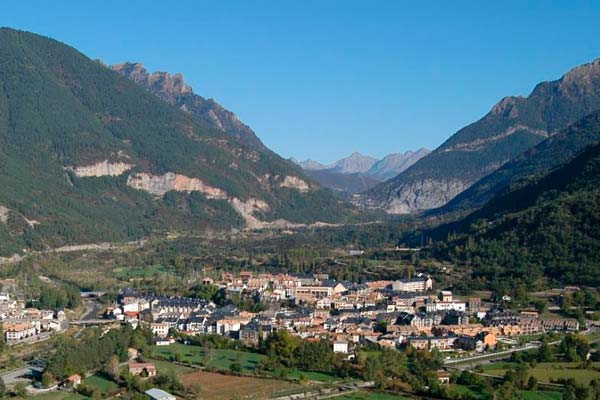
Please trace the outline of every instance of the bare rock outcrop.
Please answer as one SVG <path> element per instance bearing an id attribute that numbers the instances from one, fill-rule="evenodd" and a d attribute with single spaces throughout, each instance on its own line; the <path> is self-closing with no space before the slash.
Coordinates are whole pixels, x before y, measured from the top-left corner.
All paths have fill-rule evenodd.
<path id="1" fill-rule="evenodd" d="M 161 196 L 170 191 L 190 192 L 197 191 L 203 193 L 207 198 L 218 199 L 227 199 L 227 193 L 219 188 L 213 187 L 196 178 L 191 178 L 184 175 L 169 172 L 163 175 L 154 175 L 147 173 L 137 173 L 129 176 L 127 182 L 128 185 L 133 188 L 146 191 L 157 196 Z"/>
<path id="2" fill-rule="evenodd" d="M 0 222 L 5 223 L 7 223 L 9 215 L 10 210 L 7 207 L 0 205 Z"/>
<path id="3" fill-rule="evenodd" d="M 306 192 L 310 190 L 310 185 L 304 180 L 298 177 L 294 176 L 285 176 L 283 180 L 279 185 L 282 187 L 296 189 L 301 192 Z"/>
<path id="4" fill-rule="evenodd" d="M 66 169 L 73 172 L 77 177 L 91 177 L 114 176 L 118 176 L 133 168 L 133 164 L 122 162 L 111 162 L 108 160 L 104 160 L 104 161 L 89 165 L 83 166 L 74 166 L 66 167 Z"/>
<path id="5" fill-rule="evenodd" d="M 391 214 L 409 214 L 422 210 L 436 208 L 445 204 L 469 186 L 473 182 L 467 182 L 454 179 L 448 180 L 422 179 L 397 187 L 384 198 L 380 199 L 375 199 L 369 198 L 363 195 L 357 195 L 352 198 L 352 202 L 356 205 L 373 209 L 378 209 L 383 210 Z"/>

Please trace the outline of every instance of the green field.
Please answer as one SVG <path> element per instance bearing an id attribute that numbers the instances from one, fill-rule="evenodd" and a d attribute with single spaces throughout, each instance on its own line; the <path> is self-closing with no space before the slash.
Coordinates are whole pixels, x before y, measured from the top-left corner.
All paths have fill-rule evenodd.
<path id="1" fill-rule="evenodd" d="M 178 377 L 183 374 L 195 371 L 195 369 L 191 367 L 181 365 L 173 363 L 169 361 L 165 361 L 156 359 L 152 359 L 151 362 L 154 363 L 159 373 L 164 373 L 168 371 L 174 371 Z"/>
<path id="2" fill-rule="evenodd" d="M 538 391 L 520 391 L 523 396 L 524 400 L 561 400 L 563 395 L 559 392 Z"/>
<path id="3" fill-rule="evenodd" d="M 543 391 L 534 391 L 522 390 L 518 391 L 523 395 L 524 400 L 561 400 L 562 396 L 561 392 Z M 452 384 L 448 386 L 456 393 L 473 396 L 473 398 L 484 400 L 492 400 L 488 394 L 479 391 L 479 390 L 464 386 L 465 385 Z"/>
<path id="4" fill-rule="evenodd" d="M 30 397 L 31 399 L 40 400 L 80 400 L 87 399 L 87 397 L 80 395 L 80 394 L 62 391 L 58 391 L 54 392 L 51 392 L 40 394 Z"/>
<path id="5" fill-rule="evenodd" d="M 83 382 L 86 386 L 99 390 L 103 394 L 107 394 L 115 391 L 119 388 L 116 383 L 98 375 L 93 375 L 84 379 Z"/>
<path id="6" fill-rule="evenodd" d="M 462 385 L 456 384 L 452 384 L 447 386 L 452 390 L 452 392 L 463 395 L 469 395 L 473 397 L 478 399 L 487 400 L 488 396 L 485 394 L 476 389 Z"/>
<path id="7" fill-rule="evenodd" d="M 587 384 L 594 379 L 600 379 L 600 362 L 596 362 L 588 369 L 581 369 L 577 368 L 581 363 L 557 362 L 551 363 L 543 363 L 537 364 L 535 368 L 531 368 L 530 373 L 541 382 L 552 382 L 553 380 L 573 378 L 580 384 Z M 513 363 L 496 363 L 484 366 L 484 371 L 491 375 L 504 376 L 508 367 L 516 365 Z"/>
<path id="8" fill-rule="evenodd" d="M 241 372 L 247 374 L 254 374 L 259 364 L 265 357 L 264 355 L 255 353 L 223 349 L 213 349 L 207 352 L 205 348 L 198 346 L 186 345 L 179 343 L 175 343 L 168 346 L 155 346 L 153 349 L 153 357 L 173 362 L 177 359 L 181 362 L 199 365 L 221 371 L 230 371 L 230 368 L 233 363 L 239 363 L 241 367 Z M 293 370 L 286 373 L 286 377 L 294 379 L 298 379 L 302 375 L 306 375 L 310 381 L 329 382 L 340 380 L 334 376 L 335 375 L 319 372 Z M 272 371 L 273 376 L 278 375 L 277 371 Z M 177 369 L 177 365 L 173 363 L 169 364 Z M 169 368 L 164 363 L 162 368 Z M 156 367 L 161 368 L 158 362 Z"/>
<path id="9" fill-rule="evenodd" d="M 176 353 L 181 362 L 202 365 L 208 368 L 219 370 L 229 371 L 232 363 L 240 363 L 243 373 L 250 373 L 254 372 L 259 362 L 266 356 L 254 353 L 222 349 L 214 349 L 207 352 L 204 348 L 197 346 L 186 345 L 179 343 L 175 343 L 168 346 L 155 346 L 153 352 L 154 356 L 172 361 L 176 360 Z"/>
<path id="10" fill-rule="evenodd" d="M 357 392 L 345 395 L 333 397 L 333 399 L 340 400 L 408 400 L 408 398 L 397 395 L 388 394 L 384 393 L 370 392 L 366 392 Z"/>

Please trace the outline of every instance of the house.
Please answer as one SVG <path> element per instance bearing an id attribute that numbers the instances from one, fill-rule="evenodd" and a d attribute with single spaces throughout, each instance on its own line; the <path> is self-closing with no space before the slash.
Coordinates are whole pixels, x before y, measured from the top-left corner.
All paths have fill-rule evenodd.
<path id="1" fill-rule="evenodd" d="M 24 339 L 36 335 L 36 328 L 32 323 L 28 322 L 3 322 L 2 326 L 4 333 L 5 338 L 7 342 L 23 340 Z"/>
<path id="2" fill-rule="evenodd" d="M 251 322 L 239 328 L 239 340 L 243 342 L 244 344 L 257 345 L 261 339 L 265 339 L 272 330 L 272 327 L 269 325 L 260 325 L 255 322 Z"/>
<path id="3" fill-rule="evenodd" d="M 574 319 L 545 319 L 541 320 L 543 327 L 546 332 L 577 332 L 579 329 L 579 322 Z"/>
<path id="4" fill-rule="evenodd" d="M 418 350 L 428 350 L 436 348 L 441 351 L 446 351 L 452 349 L 457 338 L 454 336 L 445 336 L 443 337 L 410 337 L 408 340 L 409 345 L 414 348 Z"/>
<path id="5" fill-rule="evenodd" d="M 155 400 L 176 400 L 175 396 L 169 393 L 157 388 L 153 388 L 146 391 L 145 392 L 145 393 L 150 399 Z"/>
<path id="6" fill-rule="evenodd" d="M 155 365 L 152 363 L 128 362 L 128 368 L 130 375 L 140 375 L 150 377 L 156 376 L 157 371 Z"/>
<path id="7" fill-rule="evenodd" d="M 469 298 L 468 303 L 468 308 L 471 313 L 475 314 L 479 312 L 481 308 L 481 298 Z"/>
<path id="8" fill-rule="evenodd" d="M 429 339 L 426 337 L 410 337 L 408 340 L 408 344 L 412 347 L 418 350 L 428 350 L 429 346 Z"/>
<path id="9" fill-rule="evenodd" d="M 439 300 L 442 302 L 452 302 L 453 300 L 453 296 L 451 291 L 444 290 L 440 292 L 439 296 Z"/>
<path id="10" fill-rule="evenodd" d="M 432 289 L 433 285 L 433 281 L 427 277 L 420 278 L 414 278 L 402 279 L 392 282 L 392 288 L 394 291 L 405 292 L 424 292 Z"/>
<path id="11" fill-rule="evenodd" d="M 170 326 L 168 322 L 164 322 L 160 323 L 151 323 L 150 325 L 150 329 L 155 336 L 161 337 L 165 337 L 168 335 Z"/>
<path id="12" fill-rule="evenodd" d="M 82 378 L 80 375 L 76 374 L 70 376 L 65 380 L 64 385 L 72 388 L 76 388 L 78 386 L 82 383 Z"/>
<path id="13" fill-rule="evenodd" d="M 319 300 L 327 297 L 331 297 L 334 293 L 332 287 L 326 286 L 302 286 L 295 288 L 294 295 L 295 303 L 298 304 L 304 303 L 309 304 L 315 304 Z"/>
<path id="14" fill-rule="evenodd" d="M 333 352 L 336 353 L 348 353 L 348 343 L 347 341 L 339 340 L 340 341 L 335 341 L 333 344 Z"/>
<path id="15" fill-rule="evenodd" d="M 467 351 L 474 351 L 481 352 L 484 350 L 484 346 L 483 341 L 476 337 L 466 336 L 459 336 L 455 342 L 455 346 L 460 349 Z"/>
<path id="16" fill-rule="evenodd" d="M 450 373 L 444 370 L 438 370 L 437 373 L 438 381 L 442 384 L 449 384 L 450 382 Z"/>

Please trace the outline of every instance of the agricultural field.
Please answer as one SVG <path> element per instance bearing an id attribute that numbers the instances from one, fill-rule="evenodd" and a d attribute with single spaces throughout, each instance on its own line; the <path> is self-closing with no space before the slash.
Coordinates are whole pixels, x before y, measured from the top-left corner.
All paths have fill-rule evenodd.
<path id="1" fill-rule="evenodd" d="M 30 399 L 41 400 L 80 400 L 87 399 L 86 397 L 79 394 L 65 391 L 54 391 L 56 392 L 51 392 L 39 394 L 29 397 Z"/>
<path id="2" fill-rule="evenodd" d="M 115 391 L 119 388 L 116 383 L 98 375 L 93 375 L 88 377 L 83 380 L 83 384 L 94 389 L 97 389 L 100 393 L 104 394 L 108 394 Z"/>
<path id="3" fill-rule="evenodd" d="M 544 391 L 536 390 L 538 391 L 521 390 L 520 393 L 523 396 L 524 400 L 561 400 L 562 396 L 561 392 Z M 490 396 L 486 394 L 475 388 L 471 388 L 463 385 L 451 384 L 450 386 L 453 391 L 458 394 L 468 395 L 474 398 L 484 400 L 492 400 Z"/>
<path id="4" fill-rule="evenodd" d="M 186 366 L 174 363 L 167 361 L 153 359 L 150 361 L 156 365 L 157 371 L 161 373 L 165 373 L 169 371 L 173 371 L 177 376 L 180 376 L 187 373 L 195 371 L 196 369 Z"/>
<path id="5" fill-rule="evenodd" d="M 563 395 L 559 392 L 538 391 L 521 391 L 522 397 L 523 395 L 524 400 L 561 400 Z"/>
<path id="6" fill-rule="evenodd" d="M 237 362 L 241 367 L 241 373 L 246 374 L 254 374 L 259 364 L 265 357 L 264 355 L 255 353 L 223 349 L 214 349 L 208 350 L 199 346 L 186 345 L 179 343 L 175 343 L 168 346 L 155 346 L 153 350 L 153 358 L 166 360 L 171 362 L 176 361 L 197 365 L 201 365 L 207 368 L 219 371 L 231 371 L 231 365 Z M 284 377 L 298 380 L 302 375 L 307 376 L 309 381 L 328 382 L 332 382 L 340 379 L 333 375 L 320 372 L 290 370 L 285 372 Z M 279 376 L 278 371 L 272 371 L 272 376 Z M 178 364 L 172 363 L 173 368 L 177 368 Z M 164 368 L 168 367 L 163 363 Z"/>
<path id="7" fill-rule="evenodd" d="M 228 400 L 234 398 L 257 399 L 271 398 L 271 394 L 291 389 L 300 388 L 300 385 L 290 382 L 272 379 L 233 376 L 201 371 L 197 371 L 181 375 L 181 381 L 185 386 L 193 389 L 196 385 L 200 388 L 201 398 L 219 400 Z"/>
<path id="8" fill-rule="evenodd" d="M 552 382 L 553 380 L 574 378 L 579 384 L 587 384 L 594 379 L 600 379 L 600 362 L 593 362 L 589 368 L 585 369 L 578 368 L 581 363 L 575 362 L 554 362 L 552 363 L 543 363 L 537 364 L 535 368 L 530 368 L 530 373 L 540 382 Z M 498 376 L 504 376 L 508 367 L 516 364 L 506 363 L 495 363 L 484 367 L 485 373 Z"/>
<path id="9" fill-rule="evenodd" d="M 206 349 L 198 346 L 186 345 L 179 343 L 175 343 L 168 346 L 155 346 L 153 350 L 154 357 L 172 361 L 177 360 L 186 363 L 200 365 L 217 370 L 229 371 L 232 363 L 240 363 L 242 373 L 253 373 L 261 360 L 266 356 L 254 353 L 223 349 L 212 349 L 207 351 Z"/>
<path id="10" fill-rule="evenodd" d="M 349 394 L 334 397 L 331 399 L 340 400 L 409 400 L 409 398 L 397 395 L 388 394 L 384 393 L 371 392 L 361 391 L 362 392 L 357 392 Z"/>

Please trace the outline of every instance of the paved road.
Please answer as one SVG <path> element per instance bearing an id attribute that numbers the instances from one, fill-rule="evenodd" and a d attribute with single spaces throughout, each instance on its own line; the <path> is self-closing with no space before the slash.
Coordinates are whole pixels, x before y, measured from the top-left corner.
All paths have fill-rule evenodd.
<path id="1" fill-rule="evenodd" d="M 43 366 L 27 366 L 22 368 L 0 374 L 0 376 L 6 385 L 13 385 L 22 382 L 30 382 L 29 376 L 34 375 L 41 374 L 43 370 Z"/>
<path id="2" fill-rule="evenodd" d="M 495 353 L 488 353 L 473 355 L 462 357 L 457 358 L 447 359 L 443 361 L 444 365 L 450 365 L 482 360 L 490 361 L 496 359 L 500 359 L 509 357 L 512 353 L 534 349 L 541 347 L 539 344 L 527 344 L 527 345 L 515 348 L 510 349 Z"/>

